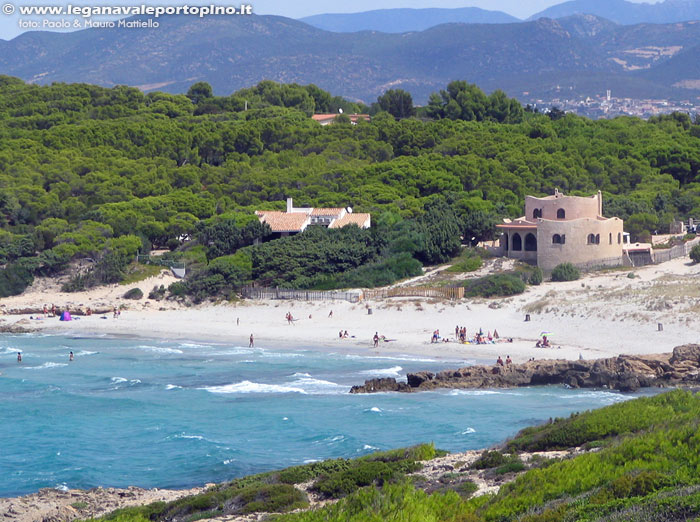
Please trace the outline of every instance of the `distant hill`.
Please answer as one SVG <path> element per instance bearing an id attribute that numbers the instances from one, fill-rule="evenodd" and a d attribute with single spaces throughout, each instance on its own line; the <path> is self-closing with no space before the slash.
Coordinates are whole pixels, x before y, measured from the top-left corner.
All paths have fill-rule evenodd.
<path id="1" fill-rule="evenodd" d="M 153 90 L 181 93 L 197 81 L 208 81 L 221 96 L 266 79 L 287 83 L 314 84 L 335 94 L 369 103 L 391 87 L 409 90 L 417 103 L 426 103 L 429 94 L 445 87 L 450 80 L 461 79 L 477 84 L 488 92 L 500 88 L 524 101 L 563 95 L 594 95 L 612 88 L 616 96 L 682 98 L 700 95 L 700 23 L 689 22 L 670 25 L 648 24 L 621 26 L 596 16 L 578 15 L 555 20 L 545 18 L 529 22 L 506 24 L 445 24 L 420 32 L 390 34 L 377 32 L 339 33 L 324 31 L 299 21 L 275 16 L 225 17 L 161 17 L 158 29 L 91 29 L 70 33 L 28 32 L 10 41 L 0 41 L 0 72 L 37 83 L 84 82 L 107 86 L 126 84 L 148 91 Z"/>
<path id="2" fill-rule="evenodd" d="M 406 8 L 374 10 L 365 12 L 341 14 L 320 14 L 299 19 L 312 26 L 325 30 L 335 32 L 379 31 L 389 33 L 400 33 L 414 31 L 421 31 L 445 23 L 484 23 L 488 24 L 521 22 L 521 20 L 501 11 L 493 11 L 472 7 L 447 9 L 437 8 L 411 9 Z"/>
<path id="3" fill-rule="evenodd" d="M 535 20 L 543 17 L 556 19 L 577 14 L 591 14 L 606 18 L 619 24 L 626 25 L 645 23 L 657 23 L 662 24 L 689 21 L 700 20 L 700 0 L 667 0 L 655 4 L 630 2 L 623 0 L 572 0 L 548 8 L 532 16 L 527 20 Z"/>

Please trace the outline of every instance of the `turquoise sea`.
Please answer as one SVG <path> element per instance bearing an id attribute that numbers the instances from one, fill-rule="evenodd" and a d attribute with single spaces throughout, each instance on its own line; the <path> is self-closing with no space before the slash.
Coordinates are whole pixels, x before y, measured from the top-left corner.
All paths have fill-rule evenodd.
<path id="1" fill-rule="evenodd" d="M 405 377 L 406 372 L 449 368 L 481 361 L 443 361 L 428 358 L 350 355 L 310 349 L 245 348 L 232 345 L 146 339 L 127 339 L 26 335 L 2 335 L 0 345 L 0 497 L 32 493 L 43 487 L 87 488 L 97 486 L 186 487 L 333 457 L 354 457 L 375 451 L 432 441 L 440 448 L 454 451 L 483 448 L 504 440 L 521 428 L 576 411 L 599 407 L 636 396 L 605 391 L 571 390 L 555 387 L 506 390 L 450 390 L 409 394 L 349 395 L 349 386 L 377 376 Z M 22 364 L 15 362 L 18 350 L 24 355 Z M 69 352 L 74 351 L 75 361 L 68 362 Z"/>

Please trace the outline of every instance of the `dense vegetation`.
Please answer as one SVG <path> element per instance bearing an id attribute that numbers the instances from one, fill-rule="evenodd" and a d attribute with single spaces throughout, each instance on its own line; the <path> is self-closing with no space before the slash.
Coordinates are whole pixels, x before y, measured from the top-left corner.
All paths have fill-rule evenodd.
<path id="1" fill-rule="evenodd" d="M 237 513 L 249 512 L 253 507 L 271 512 L 285 512 L 306 502 L 284 486 L 314 480 L 313 488 L 328 498 L 340 498 L 339 502 L 315 510 L 278 516 L 275 520 L 287 522 L 369 520 L 480 522 L 504 521 L 543 522 L 566 521 L 650 521 L 659 522 L 695 520 L 700 516 L 700 480 L 696 471 L 700 465 L 700 440 L 698 429 L 700 414 L 700 397 L 688 391 L 674 391 L 648 398 L 637 399 L 553 421 L 544 425 L 525 429 L 505 444 L 503 451 L 487 451 L 467 469 L 446 474 L 439 482 L 452 485 L 447 488 L 428 488 L 420 476 L 405 477 L 407 473 L 421 471 L 417 460 L 432 459 L 437 452 L 429 445 L 371 455 L 350 461 L 341 459 L 322 462 L 236 480 L 199 495 L 170 503 L 121 510 L 103 519 L 124 522 L 139 522 L 143 520 L 193 520 L 224 512 L 226 506 L 234 506 Z M 501 486 L 499 493 L 472 498 L 474 483 L 459 477 L 471 470 L 482 470 L 491 476 L 508 474 L 515 479 Z M 521 459 L 518 452 L 569 449 L 583 446 L 584 453 L 569 459 L 539 457 Z M 243 501 L 249 498 L 262 499 L 252 505 Z M 275 492 L 274 496 L 265 496 L 268 491 Z"/>
<path id="2" fill-rule="evenodd" d="M 700 126 L 684 114 L 656 117 L 647 122 L 633 118 L 593 121 L 571 115 L 531 113 L 497 92 L 488 96 L 466 82 L 454 82 L 435 95 L 423 113 L 436 119 L 409 118 L 408 100 L 400 90 L 387 93 L 375 104 L 401 117 L 380 110 L 369 123 L 349 124 L 345 120 L 323 128 L 308 117 L 314 112 L 367 110 L 314 87 L 265 82 L 227 97 L 214 97 L 208 84 L 194 84 L 186 95 L 144 94 L 127 86 L 107 89 L 81 84 L 40 87 L 0 76 L 0 266 L 0 297 L 21 291 L 37 274 L 52 275 L 79 258 L 91 266 L 65 286 L 67 291 L 125 279 L 135 252 L 147 253 L 153 246 L 170 248 L 172 261 L 186 262 L 193 277 L 172 290 L 175 295 L 231 295 L 237 285 L 253 280 L 271 284 L 323 288 L 382 284 L 418 273 L 421 264 L 441 263 L 456 254 L 460 241 L 473 244 L 490 236 L 499 218 L 520 216 L 525 194 L 548 195 L 556 186 L 567 193 L 586 194 L 604 190 L 605 214 L 621 216 L 635 239 L 665 228 L 673 217 L 700 216 Z M 332 231 L 313 231 L 285 241 L 266 242 L 269 231 L 255 222 L 254 209 L 282 209 L 285 197 L 293 197 L 297 205 L 346 207 L 373 213 L 372 231 L 344 232 L 349 246 L 336 254 L 339 237 Z M 301 251 L 310 253 L 290 268 L 285 264 Z"/>

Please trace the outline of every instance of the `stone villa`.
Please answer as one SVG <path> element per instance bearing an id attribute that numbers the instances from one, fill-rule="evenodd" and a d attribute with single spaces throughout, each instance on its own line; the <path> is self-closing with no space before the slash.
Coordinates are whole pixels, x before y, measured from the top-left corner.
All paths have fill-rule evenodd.
<path id="1" fill-rule="evenodd" d="M 255 212 L 261 222 L 267 223 L 273 232 L 273 236 L 280 237 L 291 235 L 302 232 L 309 226 L 323 226 L 329 228 L 339 228 L 354 224 L 363 229 L 371 228 L 371 215 L 367 213 L 353 213 L 351 208 L 328 208 L 294 207 L 292 198 L 287 198 L 287 206 L 286 211 L 259 211 Z"/>
<path id="2" fill-rule="evenodd" d="M 542 270 L 550 270 L 561 263 L 568 262 L 575 264 L 593 263 L 599 261 L 603 264 L 621 264 L 624 246 L 623 220 L 617 217 L 607 218 L 602 215 L 602 197 L 601 192 L 589 197 L 567 196 L 555 189 L 554 195 L 541 198 L 525 196 L 525 215 L 515 220 L 504 220 L 503 224 L 497 226 L 502 233 L 498 250 L 501 255 L 537 264 Z"/>

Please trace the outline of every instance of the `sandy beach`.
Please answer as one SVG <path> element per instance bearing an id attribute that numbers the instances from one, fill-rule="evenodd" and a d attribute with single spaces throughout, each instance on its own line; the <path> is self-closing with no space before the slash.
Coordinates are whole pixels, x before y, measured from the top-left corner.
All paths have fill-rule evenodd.
<path id="1" fill-rule="evenodd" d="M 252 333 L 256 347 L 293 348 L 303 347 L 332 352 L 368 354 L 403 354 L 449 360 L 486 362 L 510 355 L 514 362 L 523 362 L 531 358 L 566 359 L 611 357 L 620 354 L 643 354 L 667 352 L 679 344 L 698 342 L 700 329 L 697 313 L 700 309 L 699 266 L 691 264 L 687 257 L 660 265 L 587 274 L 577 281 L 529 286 L 523 295 L 500 299 L 465 299 L 458 301 L 424 298 L 393 298 L 352 303 L 341 301 L 308 302 L 277 300 L 244 300 L 239 302 L 187 306 L 171 301 L 127 300 L 120 297 L 131 287 L 140 287 L 147 294 L 154 285 L 169 284 L 175 279 L 168 273 L 135 284 L 100 288 L 81 293 L 60 293 L 58 283 L 45 280 L 38 281 L 22 295 L 0 300 L 0 327 L 15 325 L 45 333 L 83 335 L 122 335 L 207 341 L 246 346 Z M 66 323 L 51 317 L 39 320 L 10 312 L 28 308 L 40 309 L 45 304 L 71 308 L 123 308 L 120 317 L 115 319 L 112 314 L 84 316 Z M 480 329 L 485 333 L 497 330 L 502 341 L 510 337 L 514 341 L 478 345 L 453 342 L 456 325 L 466 327 L 469 338 Z M 536 348 L 535 344 L 542 332 L 550 332 L 552 348 Z M 437 329 L 451 342 L 430 343 L 432 332 Z M 373 347 L 372 338 L 376 332 L 390 340 Z M 340 330 L 348 330 L 349 338 L 339 339 Z M 291 324 L 285 318 L 288 311 L 295 318 Z M 430 284 L 431 274 L 420 283 Z"/>

